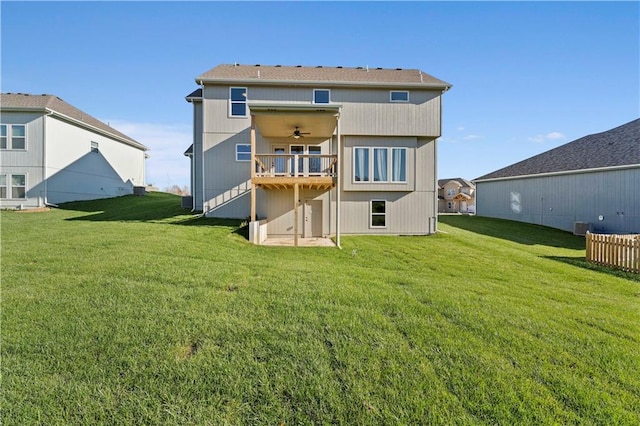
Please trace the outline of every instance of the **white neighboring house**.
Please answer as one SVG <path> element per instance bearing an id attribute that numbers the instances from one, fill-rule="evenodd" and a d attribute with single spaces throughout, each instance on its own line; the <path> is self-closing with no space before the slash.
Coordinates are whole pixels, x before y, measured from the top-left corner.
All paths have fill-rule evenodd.
<path id="1" fill-rule="evenodd" d="M 132 194 L 134 186 L 145 186 L 145 162 L 147 147 L 53 95 L 9 94 L 0 94 L 0 207 L 5 208 L 32 208 L 72 201 L 96 199 Z"/>

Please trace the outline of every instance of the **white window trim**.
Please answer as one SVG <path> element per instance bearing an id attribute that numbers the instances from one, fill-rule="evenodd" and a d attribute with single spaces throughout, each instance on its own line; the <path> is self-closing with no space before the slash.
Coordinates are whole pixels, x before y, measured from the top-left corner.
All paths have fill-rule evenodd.
<path id="1" fill-rule="evenodd" d="M 238 150 L 238 146 L 251 146 L 251 144 L 241 143 L 239 143 L 235 145 L 235 161 L 238 162 L 249 162 L 251 161 L 250 157 L 248 160 L 242 160 L 238 159 L 238 154 L 239 154 Z M 249 150 L 249 154 L 250 156 L 250 152 Z M 245 154 L 247 153 L 243 153 L 241 154 Z"/>
<path id="2" fill-rule="evenodd" d="M 233 87 L 229 87 L 228 114 L 228 118 L 246 118 L 249 116 L 248 111 L 248 91 L 247 87 L 231 86 Z M 245 97 L 244 101 L 232 101 L 231 92 L 232 94 L 232 89 L 244 89 Z M 243 102 L 245 105 L 245 115 L 233 115 L 232 104 L 238 104 Z"/>
<path id="3" fill-rule="evenodd" d="M 375 229 L 386 229 L 388 221 L 387 220 L 388 214 L 387 209 L 388 201 L 385 199 L 372 199 L 371 201 L 370 199 L 369 218 L 369 227 Z M 373 203 L 375 202 L 384 202 L 385 210 L 384 214 L 378 213 L 374 213 L 373 210 Z M 373 223 L 373 218 L 374 214 L 377 216 L 384 216 L 385 220 L 385 225 L 383 226 L 374 226 Z"/>
<path id="4" fill-rule="evenodd" d="M 407 152 L 408 148 L 404 147 L 376 146 L 354 146 L 352 155 L 353 159 L 352 164 L 352 171 L 351 175 L 353 184 L 407 184 L 408 170 Z M 369 180 L 365 181 L 359 181 L 355 180 L 356 164 L 356 149 L 367 149 L 369 152 L 369 165 L 368 163 Z M 376 181 L 374 175 L 375 167 L 374 150 L 377 149 L 387 149 L 387 180 L 383 181 Z M 405 151 L 405 181 L 399 181 L 393 180 L 393 150 L 395 149 L 401 150 Z"/>
<path id="5" fill-rule="evenodd" d="M 98 153 L 100 152 L 99 147 L 99 142 L 93 141 L 91 141 L 90 144 L 90 152 L 93 153 Z"/>
<path id="6" fill-rule="evenodd" d="M 6 148 L 2 148 L 1 150 L 6 151 L 27 151 L 28 145 L 27 124 L 12 124 L 2 123 L 2 125 L 6 126 L 7 130 L 6 140 L 7 146 Z M 12 139 L 13 139 L 12 130 L 13 126 L 19 126 L 24 127 L 25 133 L 24 140 L 25 138 L 24 148 L 19 148 L 17 149 L 13 148 L 13 144 Z"/>
<path id="7" fill-rule="evenodd" d="M 9 183 L 10 175 L 9 175 L 5 173 L 0 173 L 0 176 L 4 176 L 5 178 L 5 183 L 4 185 L 0 185 L 0 188 L 4 187 L 5 189 L 5 195 L 9 195 L 9 187 L 10 187 Z M 8 199 L 6 196 L 4 197 L 0 197 L 0 199 Z"/>
<path id="8" fill-rule="evenodd" d="M 3 198 L 6 200 L 28 200 L 27 194 L 28 182 L 28 173 L 15 173 L 11 174 L 7 173 L 7 183 L 6 190 L 7 198 Z M 13 190 L 12 177 L 15 176 L 24 176 L 25 182 L 24 188 L 25 190 L 25 196 L 22 198 L 15 198 L 11 195 L 13 195 Z"/>
<path id="9" fill-rule="evenodd" d="M 323 105 L 330 104 L 331 102 L 331 90 L 329 89 L 313 89 L 313 94 L 312 103 L 315 104 Z M 328 92 L 328 102 L 326 103 L 320 103 L 316 102 L 316 92 L 318 92 L 319 91 Z"/>
<path id="10" fill-rule="evenodd" d="M 389 92 L 389 98 L 390 102 L 397 103 L 408 103 L 410 100 L 410 92 L 405 90 L 395 90 Z M 392 93 L 406 93 L 407 95 L 407 100 L 394 100 L 392 95 L 394 94 Z"/>

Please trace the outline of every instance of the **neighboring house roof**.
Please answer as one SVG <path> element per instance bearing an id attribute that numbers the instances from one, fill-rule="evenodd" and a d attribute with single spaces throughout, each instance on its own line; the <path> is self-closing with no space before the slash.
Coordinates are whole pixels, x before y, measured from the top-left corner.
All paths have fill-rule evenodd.
<path id="1" fill-rule="evenodd" d="M 190 102 L 193 100 L 197 100 L 202 98 L 202 93 L 203 93 L 201 88 L 198 88 L 185 97 L 188 102 Z"/>
<path id="2" fill-rule="evenodd" d="M 439 179 L 438 182 L 438 186 L 442 188 L 448 183 L 452 181 L 456 182 L 459 186 L 464 187 L 475 188 L 475 186 L 471 181 L 461 178 L 450 178 L 446 179 Z"/>
<path id="3" fill-rule="evenodd" d="M 215 67 L 196 78 L 196 83 L 209 82 L 215 83 L 252 82 L 263 84 L 270 84 L 295 83 L 301 85 L 314 85 L 323 84 L 327 86 L 345 85 L 356 86 L 410 87 L 433 88 L 448 90 L 452 85 L 417 69 L 392 69 L 361 67 L 356 67 L 294 66 L 283 66 L 223 64 Z"/>
<path id="4" fill-rule="evenodd" d="M 475 179 L 477 181 L 533 175 L 593 169 L 617 167 L 631 165 L 640 165 L 640 118 L 605 132 L 586 136 L 558 147 Z"/>
<path id="5" fill-rule="evenodd" d="M 64 118 L 93 129 L 128 144 L 146 151 L 147 147 L 99 120 L 69 104 L 58 97 L 54 95 L 38 95 L 18 93 L 2 93 L 0 96 L 0 109 L 8 111 L 35 111 L 50 112 Z"/>

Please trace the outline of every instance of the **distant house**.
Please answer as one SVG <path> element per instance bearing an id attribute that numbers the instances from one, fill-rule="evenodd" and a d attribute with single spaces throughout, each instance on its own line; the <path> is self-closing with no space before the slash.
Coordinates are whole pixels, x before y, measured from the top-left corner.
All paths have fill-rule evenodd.
<path id="1" fill-rule="evenodd" d="M 259 244 L 271 237 L 298 239 L 335 236 L 339 243 L 340 234 L 400 234 L 427 235 L 435 232 L 437 215 L 436 140 L 441 135 L 441 96 L 451 85 L 416 69 L 402 69 L 244 65 L 218 65 L 195 79 L 201 87 L 185 97 L 194 107 L 194 143 L 184 154 L 191 160 L 191 191 L 194 209 L 213 217 L 250 218 L 250 240 Z"/>
<path id="2" fill-rule="evenodd" d="M 593 232 L 614 233 L 640 233 L 640 118 L 605 132 L 589 135 L 525 160 L 475 179 L 478 215 L 540 224 L 582 234 L 587 228 Z"/>
<path id="3" fill-rule="evenodd" d="M 438 213 L 475 213 L 475 186 L 472 182 L 462 178 L 451 178 L 449 179 L 442 179 L 438 180 Z"/>
<path id="4" fill-rule="evenodd" d="M 31 208 L 71 201 L 112 197 L 133 193 L 133 186 L 144 186 L 145 176 L 145 146 L 53 95 L 8 94 L 0 94 L 0 205 L 4 208 Z"/>

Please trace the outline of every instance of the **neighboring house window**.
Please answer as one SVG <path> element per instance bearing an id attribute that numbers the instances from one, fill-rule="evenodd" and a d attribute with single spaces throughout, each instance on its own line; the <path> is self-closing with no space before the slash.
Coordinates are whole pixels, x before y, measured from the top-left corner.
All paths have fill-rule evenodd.
<path id="1" fill-rule="evenodd" d="M 26 126 L 18 124 L 8 125 L 4 124 L 0 126 L 0 149 L 21 150 L 26 149 Z"/>
<path id="2" fill-rule="evenodd" d="M 369 182 L 369 148 L 355 148 L 354 151 L 355 152 L 354 159 L 354 182 Z"/>
<path id="3" fill-rule="evenodd" d="M 0 149 L 7 149 L 7 125 L 3 124 L 1 125 L 0 126 Z"/>
<path id="4" fill-rule="evenodd" d="M 386 200 L 372 200 L 370 206 L 371 204 L 370 226 L 373 228 L 386 228 Z"/>
<path id="5" fill-rule="evenodd" d="M 230 116 L 237 117 L 247 117 L 247 88 L 243 87 L 230 87 Z"/>
<path id="6" fill-rule="evenodd" d="M 4 199 L 7 198 L 7 176 L 6 174 L 2 174 L 1 176 L 0 174 L 0 198 Z"/>
<path id="7" fill-rule="evenodd" d="M 249 144 L 236 144 L 236 161 L 241 162 L 251 161 L 251 145 Z"/>
<path id="8" fill-rule="evenodd" d="M 370 176 L 373 175 L 373 182 L 383 183 L 387 182 L 398 183 L 405 183 L 407 180 L 406 154 L 407 148 L 374 147 L 356 147 L 354 150 L 354 182 L 371 182 Z"/>
<path id="9" fill-rule="evenodd" d="M 91 152 L 96 153 L 100 152 L 99 151 L 99 146 L 98 142 L 91 141 Z"/>
<path id="10" fill-rule="evenodd" d="M 456 194 L 456 190 L 452 188 L 449 188 L 447 191 L 447 195 L 450 196 L 455 196 Z"/>
<path id="11" fill-rule="evenodd" d="M 11 175 L 11 198 L 16 199 L 21 199 L 26 198 L 26 175 Z"/>
<path id="12" fill-rule="evenodd" d="M 390 101 L 393 102 L 409 102 L 409 92 L 407 91 L 391 91 L 390 94 Z"/>
<path id="13" fill-rule="evenodd" d="M 313 103 L 316 104 L 326 104 L 330 103 L 330 90 L 326 89 L 314 89 L 313 92 Z"/>

